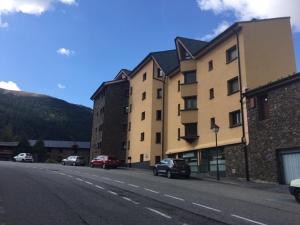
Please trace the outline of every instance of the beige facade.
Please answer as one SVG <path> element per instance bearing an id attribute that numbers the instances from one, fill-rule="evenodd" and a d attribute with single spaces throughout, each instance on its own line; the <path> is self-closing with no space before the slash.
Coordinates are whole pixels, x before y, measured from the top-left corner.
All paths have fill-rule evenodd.
<path id="1" fill-rule="evenodd" d="M 180 57 L 177 69 L 159 79 L 154 78 L 159 64 L 152 56 L 147 58 L 136 68 L 131 76 L 130 83 L 133 91 L 128 100 L 132 106 L 129 115 L 129 120 L 132 129 L 128 132 L 128 140 L 131 144 L 127 154 L 131 159 L 131 163 L 149 162 L 150 166 L 154 165 L 158 158 L 170 155 L 177 157 L 185 153 L 194 152 L 198 167 L 204 157 L 201 152 L 216 147 L 215 134 L 212 130 L 212 119 L 220 128 L 218 134 L 218 146 L 225 146 L 239 145 L 244 142 L 248 145 L 248 127 L 245 101 L 242 97 L 245 90 L 252 89 L 296 72 L 296 67 L 289 18 L 277 18 L 265 20 L 259 20 L 237 23 L 229 28 L 209 43 L 199 42 L 197 50 L 197 41 L 188 39 L 176 38 L 176 44 L 177 52 Z M 186 124 L 196 124 L 196 134 L 186 135 Z M 184 74 L 195 71 L 196 77 L 193 82 L 186 82 Z M 164 114 L 161 121 L 156 120 L 156 111 L 161 109 Z M 157 91 L 160 88 L 164 90 L 164 98 L 156 99 Z M 156 133 L 161 133 L 161 143 L 156 144 Z M 146 92 L 146 99 L 142 100 L 142 92 Z M 141 112 L 145 112 L 145 119 L 141 120 Z M 140 141 L 142 132 L 144 132 L 144 141 Z M 147 79 L 143 80 L 144 73 L 148 74 Z"/>

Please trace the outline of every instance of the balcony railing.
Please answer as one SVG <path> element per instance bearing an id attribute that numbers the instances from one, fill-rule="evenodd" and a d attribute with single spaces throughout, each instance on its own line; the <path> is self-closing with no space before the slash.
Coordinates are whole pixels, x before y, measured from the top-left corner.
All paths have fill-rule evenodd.
<path id="1" fill-rule="evenodd" d="M 184 98 L 184 97 L 197 96 L 197 82 L 192 82 L 194 83 L 187 83 L 181 84 L 181 97 Z"/>
<path id="2" fill-rule="evenodd" d="M 192 59 L 188 60 L 182 60 L 180 63 L 180 68 L 181 72 L 192 71 L 192 70 L 196 70 L 196 61 Z"/>
<path id="3" fill-rule="evenodd" d="M 198 110 L 197 108 L 195 109 L 187 109 L 181 110 L 181 122 L 182 124 L 193 123 L 197 123 L 198 121 Z"/>

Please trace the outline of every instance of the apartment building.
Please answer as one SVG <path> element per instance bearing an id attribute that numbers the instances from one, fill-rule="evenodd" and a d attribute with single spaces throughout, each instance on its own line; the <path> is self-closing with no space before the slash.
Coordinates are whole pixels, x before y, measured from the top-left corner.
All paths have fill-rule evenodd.
<path id="1" fill-rule="evenodd" d="M 103 82 L 91 97 L 94 102 L 93 111 L 93 120 L 90 155 L 91 159 L 102 154 L 116 157 L 124 162 L 126 161 L 127 126 L 127 110 L 128 104 L 129 84 L 128 77 L 130 70 L 122 69 L 112 81 Z"/>

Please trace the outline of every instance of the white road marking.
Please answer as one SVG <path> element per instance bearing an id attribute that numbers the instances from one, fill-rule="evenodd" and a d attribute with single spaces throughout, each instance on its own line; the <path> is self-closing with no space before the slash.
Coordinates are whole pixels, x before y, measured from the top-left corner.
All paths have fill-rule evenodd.
<path id="1" fill-rule="evenodd" d="M 144 189 L 144 190 L 154 193 L 158 194 L 159 192 L 151 189 L 145 188 Z"/>
<path id="2" fill-rule="evenodd" d="M 88 181 L 84 181 L 86 184 L 92 185 L 94 184 Z"/>
<path id="3" fill-rule="evenodd" d="M 68 177 L 73 178 L 73 176 L 71 175 L 67 175 Z"/>
<path id="4" fill-rule="evenodd" d="M 159 211 L 152 208 L 146 207 L 147 210 L 148 208 L 148 210 L 153 212 L 168 219 L 171 219 L 172 217 Z"/>
<path id="5" fill-rule="evenodd" d="M 104 188 L 98 185 L 96 185 L 94 186 L 100 189 L 104 189 Z"/>
<path id="6" fill-rule="evenodd" d="M 93 174 L 92 176 L 94 177 L 98 177 L 98 176 Z"/>
<path id="7" fill-rule="evenodd" d="M 167 197 L 175 199 L 181 201 L 186 201 L 184 199 L 170 195 L 166 194 L 163 195 L 166 197 Z"/>
<path id="8" fill-rule="evenodd" d="M 140 186 L 132 184 L 128 184 L 128 186 L 135 187 L 135 188 L 139 188 Z"/>
<path id="9" fill-rule="evenodd" d="M 126 197 L 122 197 L 123 199 L 133 203 L 137 205 L 138 204 L 140 204 L 138 202 L 134 201 L 131 199 Z"/>
<path id="10" fill-rule="evenodd" d="M 115 195 L 119 195 L 117 193 L 112 191 L 108 191 L 108 193 Z"/>
<path id="11" fill-rule="evenodd" d="M 64 173 L 57 173 L 61 175 L 67 175 Z"/>
<path id="12" fill-rule="evenodd" d="M 78 178 L 76 178 L 76 180 L 80 181 L 84 181 L 82 179 Z"/>
<path id="13" fill-rule="evenodd" d="M 253 223 L 261 225 L 267 225 L 267 224 L 256 221 L 243 217 L 233 214 L 231 214 L 231 216 L 236 218 L 240 219 Z"/>
<path id="14" fill-rule="evenodd" d="M 115 182 L 124 184 L 125 182 L 117 180 L 112 180 Z"/>
<path id="15" fill-rule="evenodd" d="M 204 208 L 214 211 L 219 212 L 221 212 L 221 210 L 214 208 L 204 205 L 196 203 L 191 203 L 194 205 Z"/>

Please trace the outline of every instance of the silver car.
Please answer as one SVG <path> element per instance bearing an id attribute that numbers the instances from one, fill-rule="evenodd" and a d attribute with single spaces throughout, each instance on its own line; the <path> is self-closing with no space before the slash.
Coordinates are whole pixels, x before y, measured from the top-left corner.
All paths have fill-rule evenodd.
<path id="1" fill-rule="evenodd" d="M 79 166 L 84 166 L 85 164 L 85 162 L 84 157 L 80 156 L 70 156 L 62 160 L 62 165 L 66 165 Z"/>
<path id="2" fill-rule="evenodd" d="M 14 161 L 19 162 L 34 162 L 32 155 L 29 153 L 19 153 L 19 154 L 13 157 Z"/>

